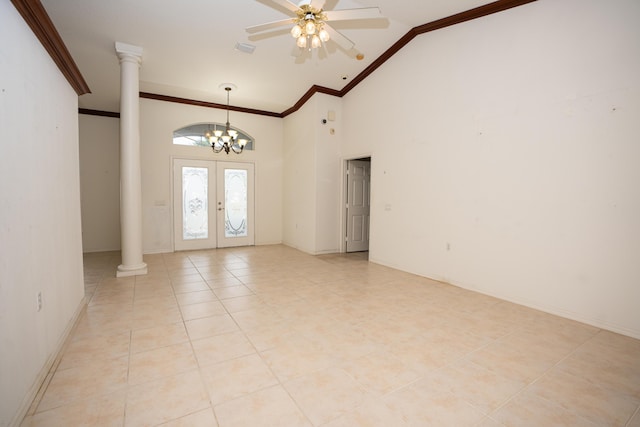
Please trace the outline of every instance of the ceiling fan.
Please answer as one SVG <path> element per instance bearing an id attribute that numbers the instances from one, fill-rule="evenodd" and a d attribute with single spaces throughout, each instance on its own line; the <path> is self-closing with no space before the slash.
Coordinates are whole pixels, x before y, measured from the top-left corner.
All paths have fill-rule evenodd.
<path id="1" fill-rule="evenodd" d="M 248 33 L 252 34 L 274 29 L 288 25 L 292 25 L 291 34 L 296 40 L 296 45 L 302 49 L 306 48 L 310 49 L 322 47 L 322 42 L 333 41 L 343 49 L 349 52 L 356 44 L 330 25 L 329 21 L 361 20 L 366 19 L 378 19 L 383 18 L 380 9 L 376 7 L 336 10 L 323 10 L 325 0 L 302 0 L 297 4 L 293 3 L 288 0 L 267 0 L 275 5 L 281 6 L 290 12 L 294 17 L 245 28 Z"/>

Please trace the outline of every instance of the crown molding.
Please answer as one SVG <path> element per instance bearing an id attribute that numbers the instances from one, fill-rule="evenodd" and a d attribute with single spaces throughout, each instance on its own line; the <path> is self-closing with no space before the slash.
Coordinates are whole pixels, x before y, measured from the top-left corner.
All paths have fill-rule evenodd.
<path id="1" fill-rule="evenodd" d="M 272 112 L 268 111 L 235 106 L 228 106 L 225 104 L 214 103 L 210 102 L 194 100 L 183 98 L 143 92 L 139 93 L 140 98 L 144 98 L 184 104 L 211 108 L 224 109 L 228 109 L 231 111 L 235 111 L 252 114 L 274 117 L 283 117 L 281 113 Z"/>
<path id="2" fill-rule="evenodd" d="M 84 79 L 60 36 L 50 18 L 39 0 L 11 0 L 14 6 L 39 40 L 44 48 L 49 54 L 78 96 L 85 94 L 90 93 L 90 89 Z"/>
<path id="3" fill-rule="evenodd" d="M 99 110 L 80 108 L 79 108 L 77 113 L 81 114 L 97 116 L 115 118 L 120 118 L 120 113 L 118 112 L 114 112 Z"/>

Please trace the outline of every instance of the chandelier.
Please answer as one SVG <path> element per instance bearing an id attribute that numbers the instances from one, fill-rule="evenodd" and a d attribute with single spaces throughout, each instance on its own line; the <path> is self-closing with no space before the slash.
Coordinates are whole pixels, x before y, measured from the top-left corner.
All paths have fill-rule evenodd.
<path id="1" fill-rule="evenodd" d="M 311 5 L 303 4 L 297 12 L 297 17 L 296 24 L 291 30 L 291 34 L 296 40 L 297 47 L 304 48 L 309 47 L 309 51 L 312 48 L 319 48 L 323 42 L 327 42 L 330 38 L 329 33 L 324 29 L 324 25 L 327 18 L 321 9 L 312 8 Z"/>
<path id="2" fill-rule="evenodd" d="M 224 150 L 228 155 L 231 150 L 236 154 L 240 154 L 249 141 L 243 138 L 238 138 L 238 132 L 231 128 L 229 120 L 229 94 L 232 89 L 230 86 L 225 86 L 224 88 L 227 93 L 227 117 L 224 131 L 218 129 L 214 127 L 214 130 L 209 130 L 205 132 L 205 137 L 208 141 L 213 149 L 214 153 L 218 153 Z"/>

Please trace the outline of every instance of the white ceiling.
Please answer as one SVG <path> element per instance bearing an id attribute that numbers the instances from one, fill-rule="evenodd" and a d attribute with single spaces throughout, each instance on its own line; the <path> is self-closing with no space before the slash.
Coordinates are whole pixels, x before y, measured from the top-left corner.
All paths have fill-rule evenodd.
<path id="1" fill-rule="evenodd" d="M 378 6 L 385 20 L 335 22 L 331 24 L 356 44 L 355 51 L 345 52 L 329 41 L 324 49 L 296 57 L 291 54 L 295 49 L 295 41 L 288 33 L 288 27 L 269 35 L 250 35 L 243 30 L 247 27 L 290 17 L 282 9 L 266 0 L 41 0 L 92 92 L 79 98 L 80 108 L 119 112 L 119 66 L 113 43 L 118 41 L 142 47 L 144 51 L 140 74 L 140 91 L 211 102 L 226 103 L 226 92 L 218 87 L 223 83 L 234 83 L 238 88 L 231 93 L 231 105 L 280 113 L 294 105 L 313 84 L 340 90 L 413 27 L 477 7 L 492 2 L 484 0 L 327 0 L 324 9 L 331 10 Z M 237 42 L 251 43 L 257 47 L 252 55 L 234 49 Z M 354 58 L 358 51 L 366 56 L 360 62 Z"/>

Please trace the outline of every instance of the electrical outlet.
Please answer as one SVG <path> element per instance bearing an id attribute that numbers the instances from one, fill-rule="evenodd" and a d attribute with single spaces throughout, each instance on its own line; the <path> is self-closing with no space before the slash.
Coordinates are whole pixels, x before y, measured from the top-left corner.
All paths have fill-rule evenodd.
<path id="1" fill-rule="evenodd" d="M 43 293 L 39 292 L 37 294 L 37 311 L 40 312 L 42 308 L 42 294 Z"/>

